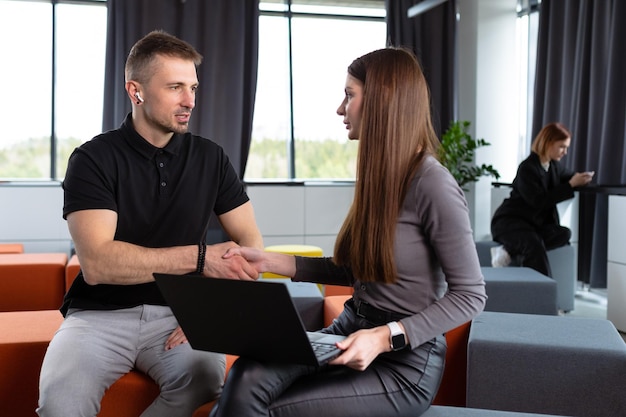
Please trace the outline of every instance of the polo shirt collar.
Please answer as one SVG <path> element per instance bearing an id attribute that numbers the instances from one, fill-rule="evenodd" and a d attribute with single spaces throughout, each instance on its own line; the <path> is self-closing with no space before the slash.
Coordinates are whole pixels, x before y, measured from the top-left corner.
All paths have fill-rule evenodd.
<path id="1" fill-rule="evenodd" d="M 163 151 L 170 153 L 174 155 L 178 155 L 181 147 L 184 135 L 176 133 L 174 133 L 171 139 L 164 149 L 156 147 L 143 138 L 134 128 L 132 117 L 132 113 L 128 113 L 120 128 L 131 147 L 148 160 L 152 159 L 156 156 L 158 152 Z"/>

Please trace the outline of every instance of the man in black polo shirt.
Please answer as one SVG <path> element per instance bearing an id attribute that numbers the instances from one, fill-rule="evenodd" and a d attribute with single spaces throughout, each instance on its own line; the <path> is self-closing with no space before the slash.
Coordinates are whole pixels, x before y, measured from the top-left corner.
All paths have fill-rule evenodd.
<path id="1" fill-rule="evenodd" d="M 126 89 L 133 108 L 119 129 L 101 134 L 77 148 L 71 156 L 63 185 L 65 196 L 63 211 L 81 264 L 81 271 L 66 295 L 61 311 L 66 316 L 63 325 L 50 344 L 41 370 L 38 414 L 43 417 L 96 416 L 104 390 L 134 367 L 157 381 L 161 394 L 141 416 L 190 416 L 198 406 L 215 398 L 221 390 L 225 369 L 225 355 L 192 350 L 153 280 L 152 272 L 191 273 L 239 279 L 257 279 L 258 272 L 241 257 L 222 259 L 224 251 L 238 244 L 263 248 L 263 242 L 255 220 L 252 206 L 236 173 L 222 149 L 216 143 L 187 132 L 198 83 L 196 69 L 203 58 L 191 45 L 161 31 L 154 31 L 138 41 L 131 50 L 126 63 Z M 223 228 L 233 241 L 209 246 L 204 244 L 211 213 L 217 214 Z"/>

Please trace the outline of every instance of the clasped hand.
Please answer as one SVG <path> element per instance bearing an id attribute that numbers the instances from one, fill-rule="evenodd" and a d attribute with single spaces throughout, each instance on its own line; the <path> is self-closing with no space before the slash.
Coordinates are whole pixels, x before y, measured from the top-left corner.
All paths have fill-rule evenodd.
<path id="1" fill-rule="evenodd" d="M 587 185 L 592 179 L 594 175 L 595 171 L 589 171 L 587 172 L 579 172 L 574 174 L 571 178 L 569 182 L 570 184 L 573 188 Z"/>
<path id="2" fill-rule="evenodd" d="M 242 256 L 230 256 L 226 257 L 225 254 L 230 249 L 240 247 L 234 242 L 231 241 L 207 246 L 205 259 L 206 259 L 203 275 L 210 277 L 227 278 L 246 280 L 254 280 L 258 279 L 259 273 L 259 269 L 255 267 L 252 263 Z"/>

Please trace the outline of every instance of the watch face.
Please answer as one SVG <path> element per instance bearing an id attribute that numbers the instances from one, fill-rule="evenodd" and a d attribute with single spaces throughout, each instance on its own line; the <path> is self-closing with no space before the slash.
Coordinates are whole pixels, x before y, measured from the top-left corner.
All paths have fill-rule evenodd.
<path id="1" fill-rule="evenodd" d="M 394 350 L 398 350 L 404 348 L 406 345 L 406 340 L 404 334 L 400 333 L 401 334 L 393 335 L 392 338 L 392 346 Z"/>

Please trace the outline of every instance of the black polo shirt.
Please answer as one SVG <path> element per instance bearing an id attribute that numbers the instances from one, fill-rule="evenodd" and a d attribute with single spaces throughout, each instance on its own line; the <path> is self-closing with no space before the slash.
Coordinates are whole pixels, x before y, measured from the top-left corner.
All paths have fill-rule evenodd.
<path id="1" fill-rule="evenodd" d="M 223 214 L 249 201 L 243 186 L 222 148 L 210 140 L 190 134 L 175 134 L 165 148 L 155 148 L 135 131 L 130 113 L 119 129 L 104 133 L 83 144 L 71 154 L 63 183 L 64 197 L 63 217 L 74 211 L 90 209 L 109 209 L 118 213 L 118 222 L 114 239 L 152 248 L 196 244 L 205 239 L 211 214 Z M 108 309 L 127 308 L 143 304 L 164 305 L 164 300 L 154 282 L 135 285 L 86 285 L 81 272 L 67 293 L 61 311 L 65 314 L 69 307 L 88 309 Z"/>

